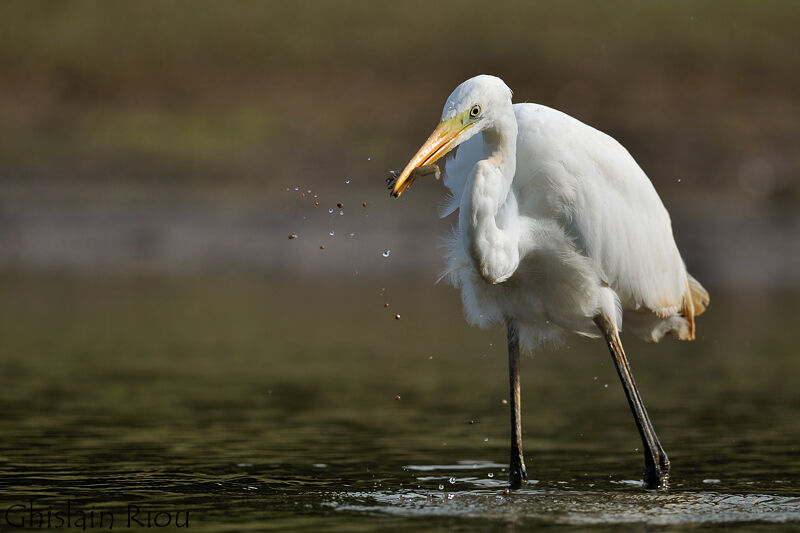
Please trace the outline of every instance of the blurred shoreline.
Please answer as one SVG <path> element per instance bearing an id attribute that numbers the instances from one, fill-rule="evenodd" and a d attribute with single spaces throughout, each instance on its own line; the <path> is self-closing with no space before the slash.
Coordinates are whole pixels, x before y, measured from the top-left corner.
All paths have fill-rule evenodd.
<path id="1" fill-rule="evenodd" d="M 193 191 L 151 188 L 116 198 L 86 198 L 77 193 L 71 202 L 63 201 L 64 193 L 47 194 L 22 188 L 0 190 L 0 270 L 13 271 L 96 273 L 185 273 L 253 271 L 279 275 L 321 277 L 361 276 L 371 278 L 412 275 L 436 279 L 443 265 L 438 243 L 456 220 L 436 218 L 435 205 L 444 192 L 439 183 L 432 182 L 419 188 L 404 202 L 389 200 L 377 182 L 375 188 L 340 186 L 336 193 L 303 192 L 287 186 L 281 191 L 257 192 L 240 189 L 226 192 L 224 188 Z M 668 204 L 678 245 L 691 272 L 711 286 L 800 288 L 800 211 L 748 204 L 721 210 L 701 210 L 676 198 Z M 343 199 L 343 210 L 335 207 Z M 287 238 L 293 231 L 298 238 Z"/>

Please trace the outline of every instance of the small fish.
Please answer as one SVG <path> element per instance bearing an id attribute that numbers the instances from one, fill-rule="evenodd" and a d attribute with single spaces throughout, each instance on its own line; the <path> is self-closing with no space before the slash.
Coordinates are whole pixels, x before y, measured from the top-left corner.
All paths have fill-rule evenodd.
<path id="1" fill-rule="evenodd" d="M 418 178 L 431 175 L 434 175 L 435 179 L 439 180 L 441 176 L 441 170 L 437 164 L 427 165 L 418 167 L 412 171 L 408 178 L 408 187 Z M 394 187 L 395 183 L 403 171 L 389 171 L 390 176 L 386 178 L 387 188 L 391 191 Z"/>

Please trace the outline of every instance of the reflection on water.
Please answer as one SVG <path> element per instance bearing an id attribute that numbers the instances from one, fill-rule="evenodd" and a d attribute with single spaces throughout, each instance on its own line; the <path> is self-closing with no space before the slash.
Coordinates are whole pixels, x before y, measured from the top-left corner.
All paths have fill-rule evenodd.
<path id="1" fill-rule="evenodd" d="M 582 528 L 596 524 L 743 524 L 743 529 L 783 527 L 791 531 L 800 521 L 798 478 L 800 471 L 797 374 L 800 369 L 794 338 L 800 307 L 796 293 L 753 294 L 715 290 L 713 308 L 698 322 L 698 342 L 650 345 L 627 340 L 632 365 L 654 423 L 674 466 L 669 491 L 644 491 L 637 486 L 642 467 L 638 438 L 608 353 L 600 342 L 576 340 L 561 352 L 540 354 L 522 361 L 523 425 L 529 474 L 535 480 L 523 491 L 505 495 L 508 420 L 503 330 L 470 330 L 462 320 L 454 291 L 422 281 L 353 279 L 348 284 L 232 277 L 95 279 L 7 275 L 0 278 L 0 502 L 2 510 L 19 503 L 54 512 L 66 506 L 123 516 L 129 503 L 150 511 L 190 511 L 191 528 L 198 531 L 288 529 L 370 530 L 374 528 L 444 530 L 501 529 L 540 524 Z"/>

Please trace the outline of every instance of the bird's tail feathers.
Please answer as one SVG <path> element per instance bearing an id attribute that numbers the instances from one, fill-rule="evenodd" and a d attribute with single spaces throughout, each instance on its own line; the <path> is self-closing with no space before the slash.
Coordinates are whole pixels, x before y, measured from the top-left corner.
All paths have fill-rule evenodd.
<path id="1" fill-rule="evenodd" d="M 688 280 L 689 288 L 694 308 L 694 315 L 697 316 L 703 313 L 710 303 L 710 299 L 708 291 L 693 277 L 687 274 Z"/>
<path id="2" fill-rule="evenodd" d="M 708 292 L 697 280 L 687 273 L 686 291 L 683 302 L 683 308 L 681 313 L 688 323 L 688 330 L 685 335 L 680 337 L 683 340 L 694 340 L 695 336 L 695 317 L 703 313 L 709 305 L 710 300 Z"/>

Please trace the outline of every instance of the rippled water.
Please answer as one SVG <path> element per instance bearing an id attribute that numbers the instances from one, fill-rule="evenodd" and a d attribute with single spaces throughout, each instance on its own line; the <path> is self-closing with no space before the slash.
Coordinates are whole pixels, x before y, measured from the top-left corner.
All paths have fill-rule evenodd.
<path id="1" fill-rule="evenodd" d="M 59 278 L 8 274 L 0 278 L 0 496 L 0 520 L 26 518 L 31 503 L 37 514 L 75 518 L 77 511 L 114 516 L 114 530 L 127 528 L 128 506 L 174 527 L 175 513 L 188 513 L 192 531 L 307 530 L 515 530 L 538 524 L 567 529 L 666 526 L 739 527 L 743 530 L 795 530 L 800 524 L 799 361 L 794 337 L 800 311 L 797 294 L 714 291 L 711 310 L 698 321 L 698 342 L 649 345 L 624 338 L 642 394 L 673 466 L 669 491 L 644 491 L 637 485 L 642 466 L 638 438 L 610 358 L 599 341 L 575 341 L 565 350 L 522 359 L 524 445 L 531 482 L 526 489 L 505 495 L 508 421 L 503 330 L 470 330 L 461 319 L 456 292 L 429 282 L 360 279 L 339 283 L 224 276 L 187 278 Z"/>

